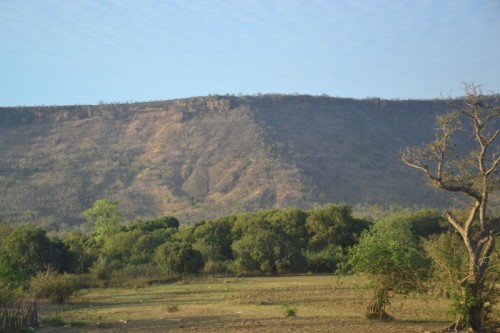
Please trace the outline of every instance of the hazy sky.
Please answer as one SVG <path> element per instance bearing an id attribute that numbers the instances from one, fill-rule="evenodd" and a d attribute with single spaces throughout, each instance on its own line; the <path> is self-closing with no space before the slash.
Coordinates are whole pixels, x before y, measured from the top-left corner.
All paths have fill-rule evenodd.
<path id="1" fill-rule="evenodd" d="M 500 0 L 361 0 L 357 1 L 315 0 L 219 0 L 162 0 L 0 0 L 0 106 L 71 104 L 94 104 L 100 102 L 159 100 L 213 94 L 299 93 L 361 98 L 369 96 L 388 98 L 433 98 L 443 94 L 461 95 L 463 81 L 482 84 L 486 91 L 500 92 Z"/>

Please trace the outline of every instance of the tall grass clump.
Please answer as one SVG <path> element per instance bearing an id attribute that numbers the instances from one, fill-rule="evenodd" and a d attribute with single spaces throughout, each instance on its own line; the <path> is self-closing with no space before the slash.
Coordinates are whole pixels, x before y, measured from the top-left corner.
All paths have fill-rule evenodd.
<path id="1" fill-rule="evenodd" d="M 42 299 L 40 298 L 48 299 L 54 303 L 64 303 L 69 298 L 74 295 L 80 290 L 81 286 L 80 280 L 78 276 L 71 274 L 64 273 L 64 274 L 59 273 L 51 269 L 38 272 L 30 281 L 30 289 L 36 299 Z"/>

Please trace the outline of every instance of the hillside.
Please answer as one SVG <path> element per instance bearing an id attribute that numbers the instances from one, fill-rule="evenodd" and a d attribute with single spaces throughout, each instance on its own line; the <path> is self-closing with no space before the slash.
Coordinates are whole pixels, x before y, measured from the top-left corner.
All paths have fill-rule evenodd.
<path id="1" fill-rule="evenodd" d="M 448 202 L 423 184 L 419 174 L 400 163 L 400 150 L 409 145 L 417 145 L 432 140 L 435 115 L 447 108 L 441 101 L 389 101 L 377 99 L 360 100 L 326 97 L 275 95 L 257 96 L 212 96 L 169 101 L 85 106 L 0 108 L 0 219 L 22 222 L 33 221 L 47 226 L 83 222 L 81 212 L 91 206 L 94 200 L 102 198 L 118 201 L 127 219 L 172 214 L 185 222 L 263 208 L 296 206 L 305 209 L 319 203 L 334 202 L 442 206 Z"/>

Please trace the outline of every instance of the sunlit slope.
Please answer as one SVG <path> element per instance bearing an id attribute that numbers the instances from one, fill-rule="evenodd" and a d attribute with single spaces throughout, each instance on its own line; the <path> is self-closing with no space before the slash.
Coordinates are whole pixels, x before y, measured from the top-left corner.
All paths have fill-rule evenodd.
<path id="1" fill-rule="evenodd" d="M 386 101 L 377 99 L 357 100 L 325 97 L 265 95 L 252 97 L 212 96 L 170 101 L 87 106 L 0 108 L 0 215 L 4 220 L 59 225 L 82 221 L 81 211 L 90 207 L 94 200 L 103 198 L 117 201 L 128 219 L 161 215 L 175 215 L 185 222 L 263 208 L 296 206 L 307 209 L 317 203 L 334 202 L 421 205 L 439 206 L 445 203 L 435 192 L 426 188 L 416 172 L 406 167 L 399 161 L 400 151 L 405 146 L 419 144 L 431 140 L 435 115 L 447 107 L 439 101 Z"/>

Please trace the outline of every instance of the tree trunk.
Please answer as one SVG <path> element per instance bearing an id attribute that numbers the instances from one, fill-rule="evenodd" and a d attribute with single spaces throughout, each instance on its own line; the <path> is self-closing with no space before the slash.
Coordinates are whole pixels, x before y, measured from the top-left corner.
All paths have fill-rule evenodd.
<path id="1" fill-rule="evenodd" d="M 489 297 L 486 289 L 485 282 L 486 266 L 481 264 L 480 257 L 483 262 L 486 261 L 489 263 L 489 259 L 494 249 L 495 239 L 487 237 L 483 239 L 485 245 L 480 246 L 478 241 L 473 240 L 471 234 L 465 234 L 463 238 L 468 251 L 469 259 L 469 275 L 462 282 L 460 287 L 461 291 L 461 297 L 456 302 L 455 306 L 458 317 L 456 323 L 459 329 L 469 329 L 475 332 L 481 332 L 484 328 L 489 309 L 484 306 Z M 485 224 L 483 220 L 485 216 L 480 216 L 481 225 Z"/>
<path id="2" fill-rule="evenodd" d="M 378 320 L 389 321 L 393 319 L 392 317 L 385 312 L 385 305 L 387 304 L 389 295 L 389 290 L 385 289 L 380 290 L 375 290 L 375 294 L 367 307 L 367 311 L 366 316 L 367 319 L 374 319 Z"/>
<path id="3" fill-rule="evenodd" d="M 473 282 L 469 282 L 464 285 L 462 291 L 462 296 L 460 300 L 460 311 L 457 323 L 459 329 L 471 329 L 475 332 L 481 332 L 483 328 L 483 322 L 485 317 L 484 308 L 483 289 L 484 287 L 482 281 L 475 281 Z"/>

